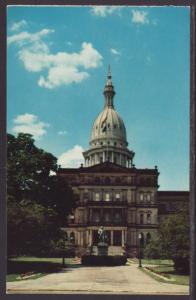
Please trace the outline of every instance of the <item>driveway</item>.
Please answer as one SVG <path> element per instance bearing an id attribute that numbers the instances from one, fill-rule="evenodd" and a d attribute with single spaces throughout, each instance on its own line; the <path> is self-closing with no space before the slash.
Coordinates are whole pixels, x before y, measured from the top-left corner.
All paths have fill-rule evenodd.
<path id="1" fill-rule="evenodd" d="M 50 274 L 40 278 L 32 280 L 27 280 L 16 282 L 7 282 L 7 293 L 12 293 L 16 294 L 25 293 L 52 293 L 56 294 L 81 293 L 111 294 L 165 294 L 170 295 L 185 294 L 189 294 L 189 287 L 187 286 L 159 282 L 149 276 L 143 272 L 134 264 L 122 266 L 108 267 L 86 267 L 79 264 L 74 266 L 68 267 L 61 272 Z"/>

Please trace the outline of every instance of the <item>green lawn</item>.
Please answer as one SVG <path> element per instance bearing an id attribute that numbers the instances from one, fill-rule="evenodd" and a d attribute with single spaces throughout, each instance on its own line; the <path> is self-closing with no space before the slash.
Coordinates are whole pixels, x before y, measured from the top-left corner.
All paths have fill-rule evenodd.
<path id="1" fill-rule="evenodd" d="M 172 283 L 182 285 L 189 285 L 189 275 L 176 274 L 176 273 L 173 266 L 173 262 L 169 260 L 142 260 L 142 264 L 145 265 L 153 265 L 155 266 L 150 266 L 150 268 L 152 271 L 159 272 L 161 276 L 162 275 L 163 275 L 168 278 L 172 280 L 171 281 L 167 281 L 168 283 Z M 152 273 L 147 272 L 145 269 L 141 269 L 146 273 L 155 279 L 162 282 L 167 282 L 163 279 L 161 278 Z"/>
<path id="2" fill-rule="evenodd" d="M 23 257 L 19 257 L 11 259 L 8 260 L 7 267 L 7 275 L 6 280 L 9 281 L 14 281 L 32 279 L 36 279 L 47 274 L 60 271 L 62 268 L 62 258 L 49 258 L 29 257 L 25 256 Z M 66 258 L 65 261 L 65 266 L 68 265 L 74 265 L 74 262 L 72 258 Z M 31 277 L 24 279 L 21 277 L 24 275 L 28 275 L 30 272 Z"/>
<path id="3" fill-rule="evenodd" d="M 142 264 L 147 265 L 173 265 L 173 261 L 172 260 L 160 259 L 143 259 L 141 260 Z M 132 262 L 138 264 L 139 262 L 139 260 L 135 258 L 134 259 L 130 259 Z"/>
<path id="4" fill-rule="evenodd" d="M 169 279 L 173 279 L 173 283 L 184 285 L 189 285 L 189 275 L 176 274 L 174 269 L 173 265 L 163 266 L 164 265 L 160 266 L 152 267 L 153 270 L 157 271 L 166 275 Z"/>

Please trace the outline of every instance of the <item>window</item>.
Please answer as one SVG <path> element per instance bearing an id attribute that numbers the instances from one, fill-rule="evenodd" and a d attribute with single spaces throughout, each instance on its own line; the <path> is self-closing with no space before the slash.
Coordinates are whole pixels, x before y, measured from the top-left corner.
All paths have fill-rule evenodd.
<path id="1" fill-rule="evenodd" d="M 97 223 L 101 222 L 100 221 L 100 214 L 98 210 L 94 210 L 93 213 L 93 221 Z"/>
<path id="2" fill-rule="evenodd" d="M 98 183 L 96 184 L 100 183 L 100 178 L 99 177 L 95 177 L 95 183 Z"/>
<path id="3" fill-rule="evenodd" d="M 75 242 L 75 236 L 74 232 L 71 232 L 70 235 L 70 242 L 73 243 Z"/>
<path id="4" fill-rule="evenodd" d="M 99 193 L 95 193 L 95 201 L 99 201 L 100 199 L 100 194 Z"/>
<path id="5" fill-rule="evenodd" d="M 64 232 L 64 240 L 67 241 L 68 241 L 68 236 L 67 232 Z"/>
<path id="6" fill-rule="evenodd" d="M 110 201 L 110 195 L 111 194 L 107 193 L 105 195 L 105 201 Z"/>
<path id="7" fill-rule="evenodd" d="M 118 185 L 121 181 L 121 178 L 120 177 L 116 177 L 115 181 Z"/>
<path id="8" fill-rule="evenodd" d="M 140 224 L 143 224 L 144 222 L 144 216 L 142 212 L 140 215 Z"/>
<path id="9" fill-rule="evenodd" d="M 122 232 L 118 230 L 114 230 L 113 233 L 113 245 L 116 246 L 121 246 L 122 244 Z"/>
<path id="10" fill-rule="evenodd" d="M 109 177 L 106 177 L 105 179 L 105 183 L 108 184 L 110 184 L 111 181 Z"/>
<path id="11" fill-rule="evenodd" d="M 151 198 L 151 194 L 149 192 L 147 195 L 147 201 L 150 202 Z"/>
<path id="12" fill-rule="evenodd" d="M 116 200 L 119 200 L 120 199 L 120 195 L 121 194 L 117 193 L 115 195 Z"/>
<path id="13" fill-rule="evenodd" d="M 105 212 L 104 215 L 104 220 L 105 222 L 109 222 L 110 220 L 110 213 L 109 212 Z"/>
<path id="14" fill-rule="evenodd" d="M 143 202 L 144 198 L 144 194 L 142 192 L 140 195 L 140 202 Z"/>
<path id="15" fill-rule="evenodd" d="M 149 213 L 147 213 L 147 224 L 151 224 L 151 214 Z"/>
<path id="16" fill-rule="evenodd" d="M 119 212 L 115 212 L 114 217 L 114 221 L 115 223 L 119 223 L 121 220 L 121 216 Z"/>

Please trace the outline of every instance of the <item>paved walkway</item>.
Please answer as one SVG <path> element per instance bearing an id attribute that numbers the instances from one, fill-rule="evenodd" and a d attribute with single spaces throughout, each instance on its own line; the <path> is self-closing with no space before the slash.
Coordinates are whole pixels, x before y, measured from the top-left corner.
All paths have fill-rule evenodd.
<path id="1" fill-rule="evenodd" d="M 69 293 L 81 293 L 112 294 L 166 294 L 170 295 L 179 294 L 189 294 L 189 287 L 187 286 L 159 282 L 149 276 L 143 272 L 134 264 L 130 265 L 109 267 L 86 267 L 79 265 L 75 267 L 69 267 L 58 273 L 54 273 L 37 279 L 14 282 L 7 283 L 7 293 L 58 293 L 64 294 Z"/>

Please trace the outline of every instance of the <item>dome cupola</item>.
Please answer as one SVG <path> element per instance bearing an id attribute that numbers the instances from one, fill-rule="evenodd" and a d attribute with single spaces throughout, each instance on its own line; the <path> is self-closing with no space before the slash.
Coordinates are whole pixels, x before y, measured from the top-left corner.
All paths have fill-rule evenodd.
<path id="1" fill-rule="evenodd" d="M 105 97 L 105 103 L 103 111 L 100 113 L 94 122 L 90 142 L 90 149 L 83 153 L 85 160 L 86 166 L 91 166 L 105 161 L 109 161 L 123 166 L 128 167 L 132 164 L 132 159 L 135 154 L 127 149 L 128 144 L 126 136 L 126 129 L 123 121 L 114 107 L 113 99 L 115 95 L 114 87 L 112 83 L 112 78 L 110 66 L 109 65 L 106 84 L 103 93 Z"/>

